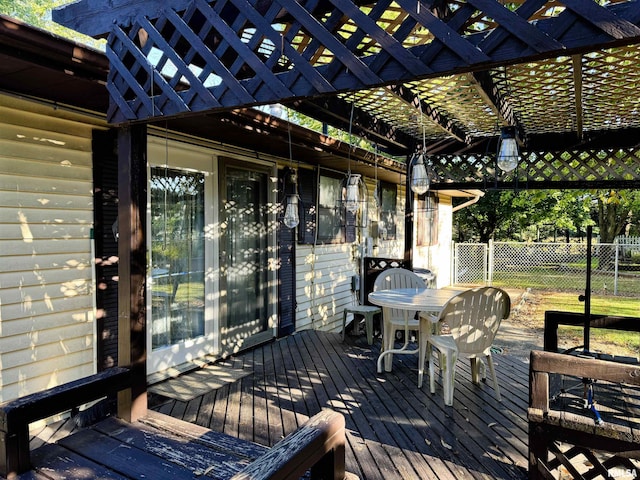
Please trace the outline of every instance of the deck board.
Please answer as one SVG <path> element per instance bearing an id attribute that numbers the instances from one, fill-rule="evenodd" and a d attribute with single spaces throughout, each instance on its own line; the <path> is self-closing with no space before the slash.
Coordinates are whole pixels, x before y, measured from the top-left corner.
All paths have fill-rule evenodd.
<path id="1" fill-rule="evenodd" d="M 456 479 L 527 479 L 527 448 L 528 362 L 506 355 L 494 355 L 503 401 L 496 402 L 491 379 L 479 385 L 472 384 L 469 362 L 459 361 L 453 407 L 444 406 L 440 377 L 435 395 L 430 393 L 427 374 L 422 389 L 417 388 L 417 359 L 415 355 L 396 355 L 393 360 L 393 372 L 376 373 L 376 360 L 379 353 L 379 340 L 369 347 L 364 336 L 350 337 L 342 344 L 339 334 L 304 331 L 222 360 L 218 364 L 248 370 L 251 374 L 186 402 L 150 394 L 150 406 L 153 410 L 190 423 L 179 428 L 188 428 L 203 441 L 208 437 L 203 428 L 251 441 L 270 447 L 322 409 L 331 408 L 345 415 L 347 435 L 346 469 L 365 480 Z M 56 445 L 45 445 L 36 455 L 50 455 L 51 467 L 59 470 L 47 478 L 74 478 L 73 471 L 79 471 L 86 462 L 96 471 L 100 468 L 90 462 L 90 457 L 73 457 L 66 462 L 52 463 L 58 459 Z M 77 429 L 72 420 L 44 428 L 31 441 L 32 448 L 60 439 L 62 443 L 82 441 L 79 449 L 91 444 L 91 439 L 76 435 L 75 440 L 64 440 L 65 436 Z M 181 450 L 180 444 L 158 443 L 158 450 Z M 131 474 L 150 475 L 149 471 L 137 473 L 135 464 Z M 153 465 L 155 461 L 149 456 L 143 463 Z M 196 456 L 187 451 L 182 453 L 187 459 Z M 101 433 L 94 430 L 82 435 L 96 435 Z M 94 458 L 101 461 L 100 452 L 94 452 Z M 119 461 L 130 461 L 123 456 Z M 32 473 L 30 478 L 41 478 Z"/>
<path id="2" fill-rule="evenodd" d="M 435 395 L 430 393 L 427 374 L 422 389 L 417 388 L 417 357 L 395 355 L 392 372 L 376 373 L 376 360 L 379 353 L 379 339 L 370 347 L 364 337 L 350 337 L 342 344 L 339 334 L 303 331 L 225 360 L 229 366 L 251 369 L 253 374 L 200 397 L 189 404 L 156 396 L 151 398 L 153 408 L 178 418 L 262 444 L 271 445 L 293 430 L 310 416 L 324 408 L 331 408 L 344 414 L 347 428 L 346 468 L 366 480 L 445 479 L 527 479 L 527 445 L 528 363 L 519 358 L 497 354 L 494 358 L 503 401 L 497 403 L 490 379 L 478 386 L 472 383 L 468 362 L 459 361 L 453 407 L 444 406 L 440 378 Z"/>

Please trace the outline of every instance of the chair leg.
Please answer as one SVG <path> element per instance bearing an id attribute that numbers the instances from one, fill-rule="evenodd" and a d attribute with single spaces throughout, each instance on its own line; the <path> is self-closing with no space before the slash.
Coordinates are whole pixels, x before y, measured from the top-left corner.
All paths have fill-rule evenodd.
<path id="1" fill-rule="evenodd" d="M 342 342 L 344 342 L 346 333 L 346 321 L 348 309 L 346 307 L 343 311 L 343 315 L 342 328 L 341 338 Z"/>
<path id="2" fill-rule="evenodd" d="M 394 346 L 394 328 L 392 324 L 384 322 L 383 331 L 383 337 L 382 341 L 383 347 L 383 351 L 391 350 Z M 393 354 L 387 354 L 384 359 L 384 368 L 386 372 L 390 372 L 392 369 L 392 360 Z"/>
<path id="3" fill-rule="evenodd" d="M 429 332 L 427 331 L 420 324 L 419 335 L 419 345 L 418 384 L 418 388 L 422 387 L 424 373 L 425 363 L 428 360 L 430 360 L 430 352 L 431 348 L 429 342 Z"/>
<path id="4" fill-rule="evenodd" d="M 365 327 L 367 338 L 368 345 L 372 345 L 373 343 L 373 318 L 374 314 L 372 313 L 366 313 L 364 314 L 365 318 Z"/>
<path id="5" fill-rule="evenodd" d="M 478 358 L 474 357 L 470 358 L 471 370 L 471 374 L 472 382 L 477 385 L 480 381 L 479 364 Z"/>
<path id="6" fill-rule="evenodd" d="M 453 405 L 455 375 L 455 371 L 457 359 L 457 353 L 453 350 L 448 350 L 443 352 L 444 358 L 444 369 L 442 372 L 443 381 L 444 399 L 445 405 L 449 406 Z"/>
<path id="7" fill-rule="evenodd" d="M 496 398 L 500 403 L 501 399 L 500 391 L 499 387 L 493 361 L 491 354 L 490 354 L 486 356 L 487 360 L 487 361 L 492 378 L 495 394 Z"/>
<path id="8" fill-rule="evenodd" d="M 429 366 L 429 371 L 430 391 L 433 395 L 435 392 L 435 362 L 431 359 L 430 359 Z M 429 351 L 429 355 L 431 358 L 432 354 L 432 345 L 428 346 Z"/>

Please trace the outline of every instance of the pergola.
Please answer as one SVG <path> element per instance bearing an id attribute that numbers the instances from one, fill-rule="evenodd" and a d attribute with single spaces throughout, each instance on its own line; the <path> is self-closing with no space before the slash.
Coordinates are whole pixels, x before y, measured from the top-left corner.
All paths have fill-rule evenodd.
<path id="1" fill-rule="evenodd" d="M 510 187 L 516 180 L 522 188 L 577 187 L 636 187 L 640 172 L 640 98 L 637 87 L 640 76 L 640 5 L 637 1 L 535 0 L 504 2 L 489 0 L 410 2 L 405 0 L 366 2 L 343 0 L 297 2 L 290 0 L 242 0 L 100 1 L 83 0 L 54 10 L 54 20 L 83 33 L 108 39 L 110 122 L 126 126 L 144 122 L 194 121 L 258 105 L 281 103 L 321 121 L 368 139 L 390 154 L 408 157 L 418 149 L 429 155 L 433 189 Z M 516 170 L 506 175 L 494 166 L 498 138 L 500 126 L 514 126 L 522 155 Z"/>
<path id="2" fill-rule="evenodd" d="M 571 187 L 638 187 L 640 176 L 640 99 L 637 92 L 640 73 L 640 2 L 627 0 L 598 3 L 592 0 L 531 0 L 502 3 L 495 0 L 435 1 L 380 0 L 370 3 L 347 0 L 172 0 L 162 1 L 140 0 L 82 0 L 54 10 L 53 20 L 90 36 L 107 37 L 109 121 L 118 127 L 119 219 L 119 247 L 119 331 L 131 334 L 119 336 L 119 365 L 131 365 L 134 380 L 131 395 L 122 400 L 120 417 L 136 418 L 145 412 L 145 284 L 146 126 L 185 123 L 204 129 L 209 121 L 230 115 L 249 115 L 249 107 L 280 103 L 373 142 L 388 153 L 409 158 L 417 149 L 429 155 L 433 189 L 496 188 L 518 185 L 522 188 Z M 516 128 L 522 155 L 517 168 L 507 175 L 496 169 L 494 153 L 500 126 Z"/>

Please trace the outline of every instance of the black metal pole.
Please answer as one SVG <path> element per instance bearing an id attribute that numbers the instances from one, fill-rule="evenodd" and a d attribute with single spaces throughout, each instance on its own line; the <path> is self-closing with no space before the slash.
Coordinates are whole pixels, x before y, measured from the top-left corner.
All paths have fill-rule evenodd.
<path id="1" fill-rule="evenodd" d="M 587 226 L 587 254 L 586 277 L 586 282 L 584 299 L 585 303 L 585 310 L 584 317 L 585 315 L 584 332 L 584 340 L 583 351 L 586 353 L 590 351 L 589 340 L 590 342 L 590 324 L 591 284 L 592 262 L 592 226 Z"/>

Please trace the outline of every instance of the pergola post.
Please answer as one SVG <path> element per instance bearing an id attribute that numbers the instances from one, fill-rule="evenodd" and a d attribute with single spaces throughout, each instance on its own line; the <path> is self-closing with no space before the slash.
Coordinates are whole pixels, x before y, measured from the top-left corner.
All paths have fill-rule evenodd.
<path id="1" fill-rule="evenodd" d="M 118 187 L 119 193 L 118 216 L 118 254 L 119 258 L 118 319 L 118 366 L 128 366 L 131 370 L 131 389 L 118 393 L 118 417 L 128 421 L 134 421 L 146 414 L 147 406 L 146 377 L 146 302 L 145 298 L 146 264 L 146 211 L 147 195 L 146 142 L 147 138 L 146 125 L 129 125 L 120 127 L 118 135 Z"/>

